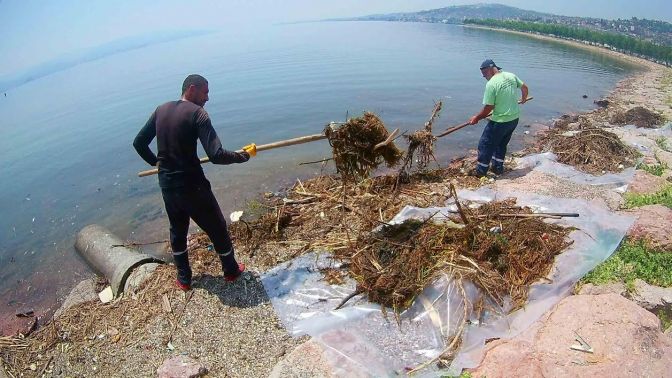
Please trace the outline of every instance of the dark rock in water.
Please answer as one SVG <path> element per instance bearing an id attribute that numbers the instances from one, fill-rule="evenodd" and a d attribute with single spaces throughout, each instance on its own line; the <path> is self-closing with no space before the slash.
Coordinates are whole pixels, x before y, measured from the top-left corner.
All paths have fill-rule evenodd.
<path id="1" fill-rule="evenodd" d="M 588 95 L 585 94 L 581 97 L 585 99 L 588 98 Z"/>
<path id="2" fill-rule="evenodd" d="M 607 100 L 603 99 L 601 100 L 595 100 L 594 103 L 600 107 L 606 107 L 611 103 Z"/>
<path id="3" fill-rule="evenodd" d="M 554 125 L 554 127 L 559 128 L 563 128 L 572 123 L 578 122 L 579 118 L 579 116 L 575 114 L 563 114 L 559 119 L 555 120 Z"/>
<path id="4" fill-rule="evenodd" d="M 16 311 L 15 314 L 18 317 L 33 317 L 34 315 L 34 310 L 32 309 L 27 309 L 23 308 Z"/>

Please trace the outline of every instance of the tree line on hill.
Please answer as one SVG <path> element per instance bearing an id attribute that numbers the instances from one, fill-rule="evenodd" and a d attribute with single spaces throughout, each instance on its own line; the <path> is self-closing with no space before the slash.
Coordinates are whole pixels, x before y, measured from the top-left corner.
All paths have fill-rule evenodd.
<path id="1" fill-rule="evenodd" d="M 511 20 L 481 19 L 465 19 L 463 24 L 470 24 L 490 27 L 507 29 L 524 32 L 531 32 L 563 38 L 590 42 L 631 54 L 648 58 L 668 66 L 672 65 L 672 47 L 660 45 L 647 41 L 641 39 L 619 34 L 597 31 L 584 28 L 562 25 L 548 23 L 530 22 Z"/>

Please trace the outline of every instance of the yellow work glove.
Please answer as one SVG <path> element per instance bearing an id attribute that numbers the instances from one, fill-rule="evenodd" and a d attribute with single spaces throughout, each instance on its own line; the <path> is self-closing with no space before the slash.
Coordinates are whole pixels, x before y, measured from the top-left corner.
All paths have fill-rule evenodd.
<path id="1" fill-rule="evenodd" d="M 249 157 L 253 157 L 256 156 L 257 150 L 256 144 L 252 143 L 241 148 L 251 156 Z"/>

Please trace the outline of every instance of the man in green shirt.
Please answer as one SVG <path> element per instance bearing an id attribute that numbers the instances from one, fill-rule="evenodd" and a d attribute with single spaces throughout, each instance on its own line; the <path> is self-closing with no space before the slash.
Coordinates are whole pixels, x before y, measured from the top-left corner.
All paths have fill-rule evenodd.
<path id="1" fill-rule="evenodd" d="M 520 113 L 519 106 L 528 100 L 528 87 L 514 74 L 502 71 L 491 59 L 487 59 L 481 64 L 480 68 L 482 75 L 487 81 L 484 94 L 482 110 L 468 121 L 469 125 L 474 125 L 492 113 L 480 139 L 478 147 L 478 162 L 474 174 L 479 177 L 485 176 L 492 163 L 492 172 L 497 175 L 502 174 L 504 169 L 504 160 L 508 144 L 517 125 Z M 518 101 L 517 92 L 519 88 L 521 93 L 521 99 Z"/>

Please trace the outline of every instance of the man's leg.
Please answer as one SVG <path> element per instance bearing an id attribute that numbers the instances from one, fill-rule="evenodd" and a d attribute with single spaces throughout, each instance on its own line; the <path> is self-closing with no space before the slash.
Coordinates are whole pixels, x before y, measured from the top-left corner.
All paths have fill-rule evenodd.
<path id="1" fill-rule="evenodd" d="M 190 213 L 191 217 L 205 233 L 209 236 L 220 259 L 224 274 L 231 277 L 236 276 L 240 273 L 239 265 L 235 258 L 234 250 L 227 227 L 227 224 L 216 199 L 213 194 L 208 183 L 203 185 L 198 189 L 196 197 L 192 204 Z"/>
<path id="2" fill-rule="evenodd" d="M 187 244 L 187 236 L 189 225 L 189 215 L 184 210 L 183 202 L 186 200 L 184 191 L 179 190 L 162 189 L 164 203 L 170 224 L 170 241 L 172 253 L 177 270 L 177 279 L 179 283 L 185 287 L 191 286 L 192 273 L 188 259 Z"/>
<path id="3" fill-rule="evenodd" d="M 488 170 L 489 166 L 497 141 L 496 135 L 495 134 L 497 130 L 497 125 L 493 121 L 489 121 L 484 129 L 478 145 L 478 156 L 476 170 L 476 174 L 479 176 L 485 176 Z"/>
<path id="4" fill-rule="evenodd" d="M 504 173 L 504 167 L 505 155 L 507 151 L 507 146 L 518 123 L 518 119 L 508 122 L 499 124 L 498 127 L 501 127 L 502 133 L 501 139 L 498 144 L 494 150 L 492 160 L 492 172 L 498 175 Z"/>

